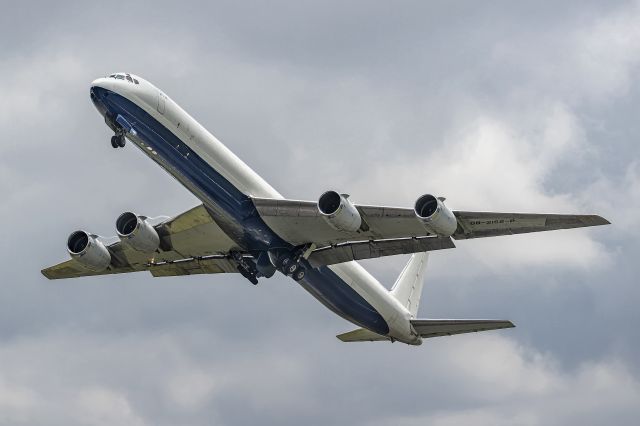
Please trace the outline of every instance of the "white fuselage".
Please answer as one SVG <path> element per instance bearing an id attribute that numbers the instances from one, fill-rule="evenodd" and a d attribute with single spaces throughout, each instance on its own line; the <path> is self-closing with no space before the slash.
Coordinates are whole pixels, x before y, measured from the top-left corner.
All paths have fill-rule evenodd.
<path id="1" fill-rule="evenodd" d="M 121 115 L 133 128 L 126 136 L 152 159 L 158 163 L 204 203 L 224 231 L 244 250 L 268 250 L 288 243 L 265 226 L 259 217 L 251 217 L 251 197 L 283 199 L 279 193 L 179 106 L 152 84 L 137 76 L 133 76 L 139 83 L 110 77 L 97 79 L 93 82 L 91 91 L 92 99 L 102 114 L 113 119 L 115 115 Z M 357 262 L 349 262 L 321 268 L 299 283 L 329 308 L 350 321 L 378 333 L 384 333 L 393 339 L 412 344 L 419 344 L 422 339 L 414 333 L 410 324 L 411 314 L 396 298 Z M 351 298 L 360 297 L 374 310 L 358 311 L 349 307 L 349 300 L 344 294 L 349 294 Z M 388 329 L 376 319 L 376 312 L 382 318 Z M 334 291 L 331 286 L 344 287 L 342 292 Z"/>

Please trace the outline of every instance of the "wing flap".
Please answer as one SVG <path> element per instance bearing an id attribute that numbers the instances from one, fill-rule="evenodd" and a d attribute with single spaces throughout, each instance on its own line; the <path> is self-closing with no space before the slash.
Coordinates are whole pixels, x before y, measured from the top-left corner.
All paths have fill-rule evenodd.
<path id="1" fill-rule="evenodd" d="M 150 265 L 149 270 L 154 277 L 163 277 L 202 274 L 233 273 L 239 272 L 234 263 L 222 255 L 221 257 L 215 257 L 199 259 L 192 258 L 174 262 L 167 262 L 160 264 L 156 264 Z"/>
<path id="2" fill-rule="evenodd" d="M 308 260 L 314 266 L 329 265 L 351 261 L 403 254 L 407 254 L 437 250 L 455 248 L 455 245 L 450 238 L 430 237 L 423 237 L 419 238 L 407 238 L 383 240 L 361 241 L 340 244 L 321 248 L 313 251 Z"/>
<path id="3" fill-rule="evenodd" d="M 410 321 L 417 334 L 424 338 L 427 338 L 467 333 L 516 327 L 511 321 L 503 320 L 471 319 L 419 319 Z"/>
<path id="4" fill-rule="evenodd" d="M 129 266 L 119 267 L 109 267 L 106 271 L 97 272 L 90 270 L 74 260 L 70 260 L 63 262 L 44 269 L 41 272 L 45 277 L 51 280 L 89 276 L 105 275 L 130 272 L 137 272 L 135 268 Z"/>
<path id="5" fill-rule="evenodd" d="M 154 263 L 133 266 L 129 265 L 123 266 L 117 266 L 111 265 L 106 270 L 97 272 L 89 269 L 74 260 L 69 260 L 45 269 L 41 271 L 44 276 L 50 280 L 125 273 L 132 272 L 148 271 L 155 277 L 181 276 L 184 275 L 230 273 L 237 273 L 238 271 L 234 263 L 225 256 L 214 256 L 206 258 L 191 258 L 181 259 L 174 261 Z"/>

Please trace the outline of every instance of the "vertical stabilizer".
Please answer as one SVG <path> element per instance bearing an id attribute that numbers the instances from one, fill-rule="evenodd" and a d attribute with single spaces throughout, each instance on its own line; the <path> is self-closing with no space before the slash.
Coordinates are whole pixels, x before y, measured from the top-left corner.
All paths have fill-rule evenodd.
<path id="1" fill-rule="evenodd" d="M 391 290 L 391 294 L 407 308 L 414 319 L 417 313 L 422 292 L 424 280 L 424 273 L 427 265 L 428 253 L 414 253 L 397 279 Z"/>

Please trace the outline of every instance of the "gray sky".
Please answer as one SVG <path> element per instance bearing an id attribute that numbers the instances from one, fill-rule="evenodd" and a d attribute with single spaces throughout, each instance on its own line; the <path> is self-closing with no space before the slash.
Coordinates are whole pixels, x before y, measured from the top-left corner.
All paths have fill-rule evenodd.
<path id="1" fill-rule="evenodd" d="M 392 2 L 205 2 L 199 3 L 64 2 L 2 2 L 0 21 L 0 219 L 4 226 L 0 288 L 0 424 L 107 425 L 219 424 L 496 425 L 636 424 L 640 414 L 640 353 L 637 221 L 640 211 L 640 150 L 638 146 L 640 98 L 640 4 L 636 2 Z M 445 196 L 453 209 L 603 214 L 614 223 L 608 227 L 460 242 L 456 250 L 432 254 L 421 309 L 422 317 L 507 317 L 519 326 L 513 330 L 429 340 L 419 348 L 396 344 L 341 344 L 334 336 L 353 327 L 324 308 L 292 281 L 277 276 L 254 287 L 239 276 L 206 276 L 156 280 L 146 274 L 51 282 L 40 276 L 40 268 L 64 259 L 66 235 L 78 228 L 113 236 L 115 217 L 127 209 L 151 216 L 175 215 L 198 201 L 136 149 L 112 150 L 108 130 L 88 99 L 91 80 L 115 71 L 129 71 L 147 78 L 166 92 L 288 198 L 314 199 L 331 187 L 350 193 L 356 202 L 410 206 L 424 192 Z M 407 260 L 403 256 L 364 262 L 379 280 L 389 287 Z"/>

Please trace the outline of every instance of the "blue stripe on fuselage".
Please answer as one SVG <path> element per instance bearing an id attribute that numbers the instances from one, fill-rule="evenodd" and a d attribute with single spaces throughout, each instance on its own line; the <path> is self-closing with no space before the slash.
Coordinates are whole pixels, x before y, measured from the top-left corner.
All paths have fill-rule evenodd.
<path id="1" fill-rule="evenodd" d="M 133 126 L 139 138 L 157 154 L 148 155 L 174 176 L 199 198 L 210 211 L 212 217 L 226 234 L 244 248 L 253 253 L 276 248 L 292 249 L 292 245 L 283 240 L 269 228 L 258 213 L 250 197 L 243 193 L 199 156 L 172 132 L 136 104 L 117 94 L 102 88 L 92 87 L 93 101 L 100 112 L 115 117 L 120 114 Z M 315 269 L 306 263 L 307 274 L 300 284 L 326 306 L 339 315 L 348 320 L 381 334 L 388 334 L 389 328 L 381 315 L 350 286 L 327 267 Z"/>

